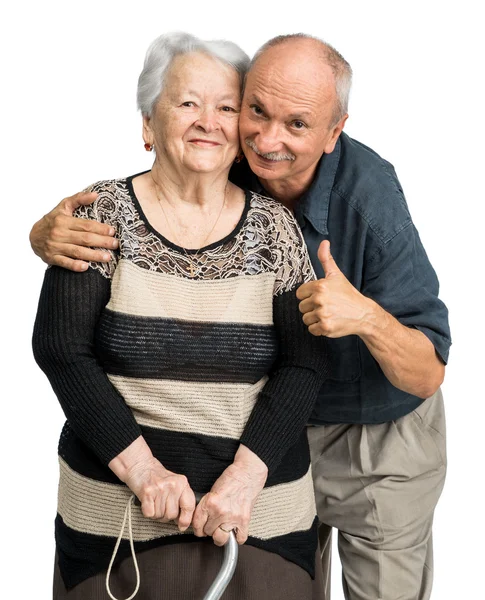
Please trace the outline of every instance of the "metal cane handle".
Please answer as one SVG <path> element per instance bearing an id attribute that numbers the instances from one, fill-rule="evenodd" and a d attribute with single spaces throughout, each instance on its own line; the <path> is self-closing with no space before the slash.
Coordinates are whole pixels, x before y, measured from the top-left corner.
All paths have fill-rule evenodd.
<path id="1" fill-rule="evenodd" d="M 204 597 L 204 600 L 219 600 L 222 596 L 232 578 L 236 568 L 238 556 L 238 545 L 235 534 L 232 530 L 228 540 L 224 547 L 224 554 L 223 563 L 216 577 L 208 591 Z"/>

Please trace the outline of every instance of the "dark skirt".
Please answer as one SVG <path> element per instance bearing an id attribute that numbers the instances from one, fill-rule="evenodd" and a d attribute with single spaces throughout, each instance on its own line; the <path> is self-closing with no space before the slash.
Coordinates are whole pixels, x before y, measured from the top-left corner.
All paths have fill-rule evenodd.
<path id="1" fill-rule="evenodd" d="M 140 589 L 134 600 L 202 600 L 221 566 L 223 549 L 202 541 L 180 544 L 166 545 L 137 554 L 141 580 Z M 315 580 L 302 568 L 276 554 L 247 545 L 239 546 L 239 557 L 234 577 L 223 595 L 224 600 L 325 600 L 321 563 L 317 552 Z M 53 600 L 110 600 L 105 588 L 105 571 L 82 582 L 69 591 L 65 587 L 55 558 Z M 132 558 L 128 557 L 112 570 L 110 581 L 111 592 L 118 600 L 123 600 L 131 595 L 136 584 L 136 579 Z"/>

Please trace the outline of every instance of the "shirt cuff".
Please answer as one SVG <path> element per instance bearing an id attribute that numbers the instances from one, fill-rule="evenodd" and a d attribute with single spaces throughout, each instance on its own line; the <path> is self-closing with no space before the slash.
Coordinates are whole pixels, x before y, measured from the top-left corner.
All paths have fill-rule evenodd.
<path id="1" fill-rule="evenodd" d="M 414 328 L 420 331 L 426 335 L 434 345 L 436 351 L 442 360 L 445 365 L 448 363 L 449 353 L 450 347 L 452 343 L 450 339 L 440 334 L 433 330 L 426 327 L 420 326 L 414 326 Z"/>

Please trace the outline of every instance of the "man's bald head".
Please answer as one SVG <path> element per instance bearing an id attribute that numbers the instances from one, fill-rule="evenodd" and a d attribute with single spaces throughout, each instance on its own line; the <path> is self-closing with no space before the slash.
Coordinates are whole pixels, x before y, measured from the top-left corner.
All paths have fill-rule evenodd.
<path id="1" fill-rule="evenodd" d="M 284 202 L 290 202 L 302 194 L 310 185 L 319 162 L 323 155 L 333 151 L 347 118 L 348 93 L 351 77 L 350 67 L 334 49 L 320 40 L 304 35 L 294 35 L 275 38 L 263 46 L 254 58 L 246 79 L 239 124 L 241 143 L 250 166 L 270 194 Z"/>
<path id="2" fill-rule="evenodd" d="M 320 61 L 329 67 L 333 75 L 336 98 L 333 119 L 336 124 L 348 111 L 348 106 L 352 77 L 352 70 L 349 64 L 338 51 L 329 44 L 315 37 L 300 33 L 278 36 L 269 40 L 255 54 L 251 62 L 249 73 L 260 60 L 271 61 L 276 65 L 283 62 L 289 68 L 290 62 L 293 68 L 303 67 L 308 68 L 313 61 L 315 65 L 315 76 L 318 76 L 318 65 Z M 290 52 L 280 53 L 282 49 L 291 51 Z"/>

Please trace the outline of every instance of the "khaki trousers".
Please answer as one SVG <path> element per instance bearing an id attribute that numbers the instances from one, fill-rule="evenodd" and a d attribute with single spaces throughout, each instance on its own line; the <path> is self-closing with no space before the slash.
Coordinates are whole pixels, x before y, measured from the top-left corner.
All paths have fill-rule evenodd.
<path id="1" fill-rule="evenodd" d="M 323 562 L 328 559 L 332 528 L 338 529 L 338 546 L 343 572 L 344 595 L 347 600 L 427 600 L 431 593 L 433 568 L 432 555 L 432 526 L 434 510 L 443 488 L 446 470 L 445 422 L 442 394 L 439 389 L 432 397 L 426 400 L 413 412 L 395 421 L 374 425 L 353 425 L 346 424 L 309 427 L 308 434 L 311 451 L 318 516 L 321 522 L 320 539 Z"/>

